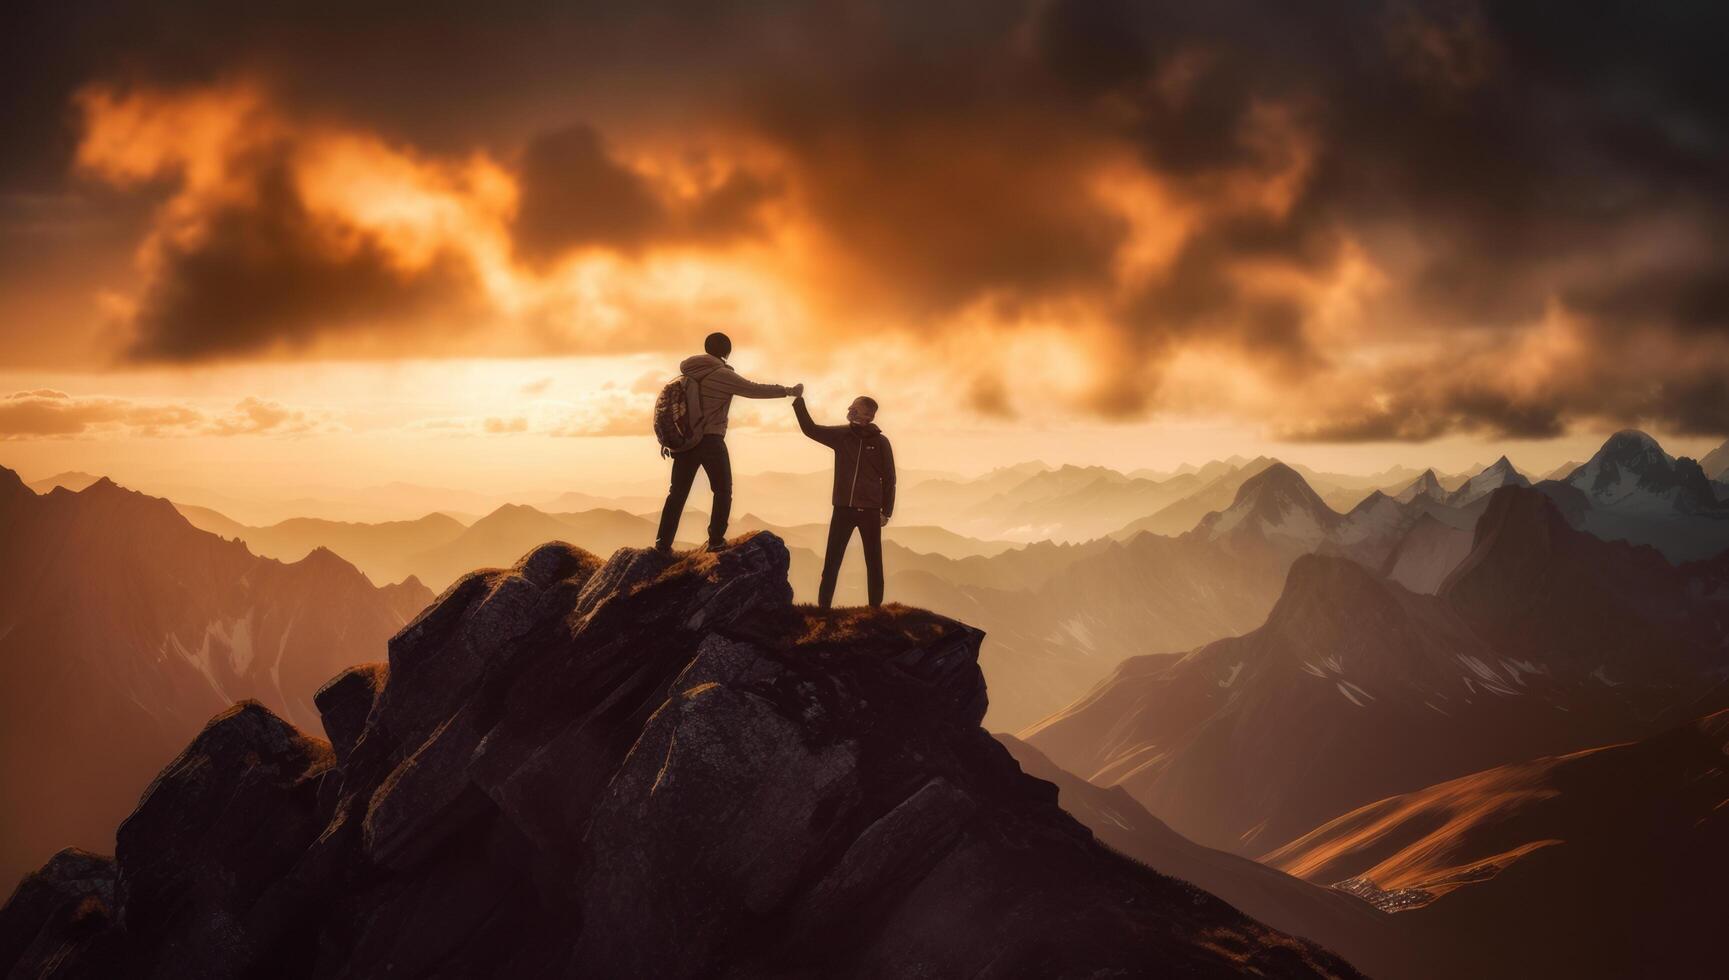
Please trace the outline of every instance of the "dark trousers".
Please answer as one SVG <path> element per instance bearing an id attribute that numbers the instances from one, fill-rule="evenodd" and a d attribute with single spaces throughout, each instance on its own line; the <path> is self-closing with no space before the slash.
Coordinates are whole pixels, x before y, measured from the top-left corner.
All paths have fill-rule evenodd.
<path id="1" fill-rule="evenodd" d="M 660 520 L 656 538 L 656 547 L 671 549 L 698 468 L 705 472 L 714 497 L 707 537 L 712 544 L 724 541 L 728 524 L 732 499 L 732 479 L 729 454 L 723 436 L 709 433 L 691 450 L 674 454 L 669 491 Z"/>
<path id="2" fill-rule="evenodd" d="M 831 606 L 839 571 L 854 528 L 858 529 L 864 549 L 870 606 L 880 606 L 883 598 L 884 584 L 881 539 L 882 524 L 880 509 L 854 508 L 836 506 L 831 521 L 819 591 L 819 605 L 825 609 Z"/>

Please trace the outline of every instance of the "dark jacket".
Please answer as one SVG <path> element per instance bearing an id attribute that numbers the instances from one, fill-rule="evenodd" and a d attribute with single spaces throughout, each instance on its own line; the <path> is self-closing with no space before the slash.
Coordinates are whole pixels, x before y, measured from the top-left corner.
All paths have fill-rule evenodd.
<path id="1" fill-rule="evenodd" d="M 802 398 L 795 398 L 793 404 L 801 429 L 808 437 L 833 449 L 836 455 L 833 506 L 879 509 L 886 515 L 892 515 L 895 501 L 896 477 L 892 449 L 888 440 L 875 424 L 855 425 L 818 425 L 812 419 Z"/>

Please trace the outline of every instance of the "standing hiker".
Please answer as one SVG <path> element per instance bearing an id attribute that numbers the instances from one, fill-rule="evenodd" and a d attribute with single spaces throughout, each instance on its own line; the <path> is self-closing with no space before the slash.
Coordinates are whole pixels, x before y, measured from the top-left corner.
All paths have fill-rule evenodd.
<path id="1" fill-rule="evenodd" d="M 896 476 L 891 446 L 874 421 L 879 405 L 868 396 L 857 397 L 847 409 L 848 425 L 823 426 L 813 422 L 800 391 L 792 403 L 802 431 L 810 438 L 835 450 L 835 475 L 832 499 L 834 510 L 827 541 L 818 600 L 823 609 L 831 606 L 839 570 L 855 527 L 859 532 L 864 551 L 870 605 L 881 606 L 884 588 L 881 533 L 891 517 L 895 501 Z"/>
<path id="2" fill-rule="evenodd" d="M 656 534 L 655 549 L 669 554 L 698 468 L 705 472 L 714 497 L 706 544 L 711 551 L 724 547 L 732 496 L 732 478 L 725 436 L 730 404 L 734 395 L 752 398 L 776 398 L 801 395 L 804 387 L 755 383 L 740 376 L 726 363 L 733 346 L 725 333 L 715 332 L 704 340 L 705 353 L 687 358 L 680 364 L 681 377 L 665 387 L 655 407 L 655 428 L 664 455 L 672 457 L 671 483 Z"/>

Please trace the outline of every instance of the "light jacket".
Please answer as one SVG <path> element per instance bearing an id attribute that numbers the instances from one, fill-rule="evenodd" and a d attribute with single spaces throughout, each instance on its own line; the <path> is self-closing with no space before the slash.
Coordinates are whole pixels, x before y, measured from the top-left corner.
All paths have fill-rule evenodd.
<path id="1" fill-rule="evenodd" d="M 790 392 L 786 386 L 753 382 L 740 376 L 722 359 L 705 353 L 686 358 L 680 365 L 680 373 L 698 383 L 701 400 L 702 416 L 700 430 L 703 434 L 724 435 L 727 427 L 728 413 L 733 396 L 738 395 L 751 398 L 773 398 L 786 397 Z"/>
<path id="2" fill-rule="evenodd" d="M 834 506 L 881 510 L 885 516 L 892 515 L 895 502 L 896 477 L 892 449 L 887 438 L 876 425 L 868 423 L 861 425 L 819 425 L 814 423 L 801 396 L 792 402 L 801 429 L 808 437 L 833 449 L 836 455 L 835 475 L 832 501 Z"/>

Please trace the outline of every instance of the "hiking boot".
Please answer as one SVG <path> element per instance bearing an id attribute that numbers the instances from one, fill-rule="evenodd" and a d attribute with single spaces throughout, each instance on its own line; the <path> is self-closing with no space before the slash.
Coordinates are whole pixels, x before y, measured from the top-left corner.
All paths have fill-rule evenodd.
<path id="1" fill-rule="evenodd" d="M 705 546 L 705 550 L 712 552 L 717 552 L 723 550 L 727 547 L 727 543 L 724 539 L 720 540 L 715 540 L 711 539 Z"/>

